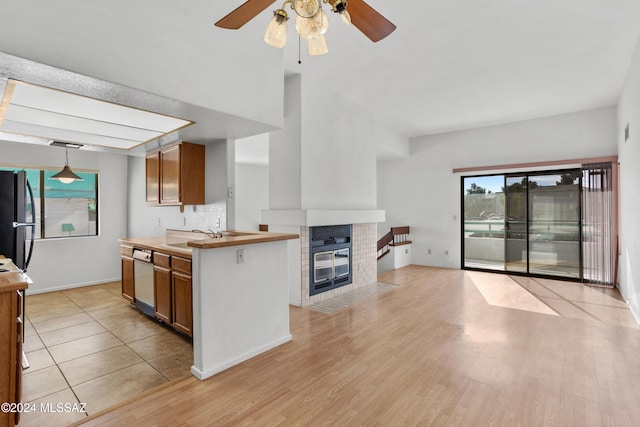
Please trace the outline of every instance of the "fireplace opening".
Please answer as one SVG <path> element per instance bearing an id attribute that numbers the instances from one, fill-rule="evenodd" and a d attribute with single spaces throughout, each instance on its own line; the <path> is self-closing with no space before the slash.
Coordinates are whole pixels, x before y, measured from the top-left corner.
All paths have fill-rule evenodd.
<path id="1" fill-rule="evenodd" d="M 352 283 L 352 247 L 351 243 L 352 235 L 352 224 L 347 225 L 310 227 L 310 281 L 309 292 L 310 296 L 331 290 Z"/>

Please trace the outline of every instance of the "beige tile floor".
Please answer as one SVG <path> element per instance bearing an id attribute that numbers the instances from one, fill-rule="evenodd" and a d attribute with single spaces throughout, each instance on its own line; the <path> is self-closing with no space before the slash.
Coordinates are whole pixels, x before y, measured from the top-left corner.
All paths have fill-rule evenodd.
<path id="1" fill-rule="evenodd" d="M 65 426 L 163 384 L 189 375 L 193 359 L 193 350 L 190 340 L 145 316 L 120 297 L 120 282 L 111 283 L 42 294 L 27 295 L 24 348 L 30 367 L 23 371 L 22 402 L 28 402 L 34 411 L 21 414 L 20 427 Z M 48 402 L 55 409 L 57 404 L 68 404 L 61 412 L 45 411 Z M 85 403 L 86 412 L 73 411 L 81 407 L 80 403 Z"/>

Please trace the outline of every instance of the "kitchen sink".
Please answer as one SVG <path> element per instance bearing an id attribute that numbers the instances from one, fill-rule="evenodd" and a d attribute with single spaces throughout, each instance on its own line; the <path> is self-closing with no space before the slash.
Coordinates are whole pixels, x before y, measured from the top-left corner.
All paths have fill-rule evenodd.
<path id="1" fill-rule="evenodd" d="M 180 248 L 190 248 L 187 242 L 180 242 L 178 243 L 167 243 L 168 247 L 169 246 Z"/>
<path id="2" fill-rule="evenodd" d="M 192 251 L 192 248 L 188 246 L 187 242 L 178 242 L 174 243 L 168 243 L 160 245 L 168 248 L 172 248 L 186 250 Z"/>

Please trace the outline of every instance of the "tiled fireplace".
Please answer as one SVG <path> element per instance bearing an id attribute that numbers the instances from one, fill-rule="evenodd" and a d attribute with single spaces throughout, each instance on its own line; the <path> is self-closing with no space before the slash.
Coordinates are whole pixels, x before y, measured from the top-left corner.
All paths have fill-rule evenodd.
<path id="1" fill-rule="evenodd" d="M 300 275 L 301 293 L 301 305 L 305 306 L 375 282 L 377 273 L 376 248 L 377 227 L 375 223 L 352 224 L 351 249 L 351 283 L 331 290 L 313 295 L 310 295 L 311 272 L 310 257 L 310 227 L 300 227 L 300 252 L 301 268 Z"/>

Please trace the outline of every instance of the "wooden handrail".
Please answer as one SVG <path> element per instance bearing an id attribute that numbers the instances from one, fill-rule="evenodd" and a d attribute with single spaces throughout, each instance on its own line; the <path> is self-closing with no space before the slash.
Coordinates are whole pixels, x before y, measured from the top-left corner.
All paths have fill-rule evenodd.
<path id="1" fill-rule="evenodd" d="M 391 232 L 393 235 L 394 236 L 404 234 L 409 234 L 410 232 L 410 227 L 408 226 L 403 226 L 401 227 L 393 227 L 391 228 Z"/>
<path id="2" fill-rule="evenodd" d="M 391 227 L 390 231 L 378 240 L 377 245 L 377 251 L 379 252 L 387 246 L 387 250 L 383 253 L 378 255 L 378 259 L 382 258 L 389 250 L 388 246 L 394 246 L 412 243 L 406 239 L 406 235 L 410 234 L 410 226 L 402 226 L 400 227 Z M 405 236 L 400 239 L 396 240 L 395 236 Z"/>
<path id="3" fill-rule="evenodd" d="M 379 251 L 387 245 L 393 241 L 393 235 L 392 231 L 389 231 L 388 233 L 384 235 L 381 239 L 378 240 L 377 245 L 377 251 Z"/>

